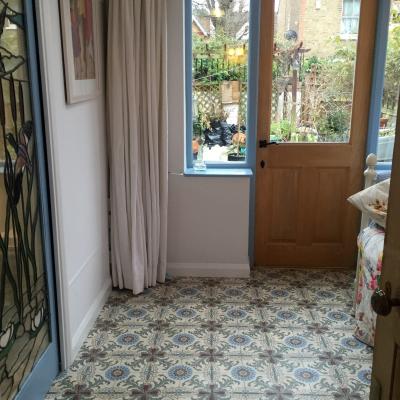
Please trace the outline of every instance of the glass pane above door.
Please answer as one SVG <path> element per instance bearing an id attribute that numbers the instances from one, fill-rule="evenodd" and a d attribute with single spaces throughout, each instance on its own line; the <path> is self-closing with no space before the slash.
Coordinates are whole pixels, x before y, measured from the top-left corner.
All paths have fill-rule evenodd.
<path id="1" fill-rule="evenodd" d="M 343 1 L 287 0 L 275 0 L 275 13 L 272 99 L 270 140 L 283 142 L 324 143 L 348 143 L 350 136 L 350 131 L 355 68 L 357 47 L 360 0 Z"/>
<path id="2" fill-rule="evenodd" d="M 27 65 L 26 38 L 23 4 L 22 0 L 16 0 L 7 2 L 0 1 L 0 56 L 1 60 L 0 75 L 0 259 L 0 399 L 13 399 L 50 342 L 48 310 L 47 289 L 42 242 L 40 203 L 38 185 L 38 167 L 36 155 L 36 141 L 30 101 L 30 85 Z"/>

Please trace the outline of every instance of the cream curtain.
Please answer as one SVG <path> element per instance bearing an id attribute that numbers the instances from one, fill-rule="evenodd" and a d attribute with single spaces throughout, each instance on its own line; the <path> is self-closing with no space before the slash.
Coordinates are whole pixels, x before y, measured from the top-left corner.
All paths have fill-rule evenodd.
<path id="1" fill-rule="evenodd" d="M 111 223 L 111 247 L 112 277 L 114 286 L 130 289 L 136 294 L 141 293 L 143 289 L 165 280 L 166 267 L 167 225 L 167 115 L 166 88 L 166 0 L 109 0 L 107 59 L 107 99 L 110 171 Z"/>

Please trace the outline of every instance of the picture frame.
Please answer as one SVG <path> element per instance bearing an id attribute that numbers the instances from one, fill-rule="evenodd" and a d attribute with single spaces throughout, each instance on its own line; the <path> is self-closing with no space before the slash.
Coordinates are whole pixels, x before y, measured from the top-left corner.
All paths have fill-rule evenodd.
<path id="1" fill-rule="evenodd" d="M 90 100 L 98 96 L 101 90 L 100 83 L 101 71 L 99 49 L 99 17 L 97 0 L 59 0 L 62 40 L 66 102 L 69 104 Z"/>

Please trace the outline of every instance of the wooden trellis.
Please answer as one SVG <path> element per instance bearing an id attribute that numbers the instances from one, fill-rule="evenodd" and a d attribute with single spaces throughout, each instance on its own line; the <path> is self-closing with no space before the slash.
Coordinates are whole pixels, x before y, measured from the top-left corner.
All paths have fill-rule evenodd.
<path id="1" fill-rule="evenodd" d="M 217 83 L 207 84 L 195 84 L 193 88 L 193 95 L 194 105 L 196 109 L 197 113 L 201 113 L 207 115 L 220 115 L 223 109 L 222 106 L 222 102 L 219 84 L 217 81 Z"/>

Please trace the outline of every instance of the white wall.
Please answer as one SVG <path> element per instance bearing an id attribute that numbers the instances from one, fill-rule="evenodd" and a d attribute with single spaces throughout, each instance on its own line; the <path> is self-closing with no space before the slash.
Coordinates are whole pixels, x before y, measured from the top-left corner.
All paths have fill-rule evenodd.
<path id="1" fill-rule="evenodd" d="M 249 207 L 249 177 L 191 177 L 183 176 L 184 156 L 185 107 L 184 96 L 184 0 L 168 0 L 168 68 L 169 142 L 169 199 L 168 234 L 168 272 L 178 275 L 227 276 L 247 276 L 249 272 L 248 251 Z"/>
<path id="2" fill-rule="evenodd" d="M 59 300 L 59 308 L 63 366 L 67 366 L 73 359 L 105 299 L 111 286 L 109 274 L 108 244 L 107 197 L 105 114 L 104 81 L 101 95 L 92 100 L 66 106 L 65 97 L 58 1 L 52 0 L 37 0 L 40 50 L 48 153 L 56 263 L 57 289 Z M 102 15 L 98 16 L 102 22 Z"/>
<path id="3" fill-rule="evenodd" d="M 48 152 L 54 233 L 57 283 L 59 306 L 63 367 L 70 364 L 106 298 L 110 287 L 108 251 L 106 150 L 104 92 L 97 99 L 66 106 L 65 98 L 58 2 L 53 0 L 36 0 L 38 7 L 39 42 L 42 64 L 42 79 Z M 215 275 L 226 276 L 247 276 L 249 271 L 248 252 L 249 177 L 186 177 L 182 175 L 184 148 L 184 71 L 183 0 L 168 0 L 169 89 L 169 215 L 168 270 L 175 274 Z"/>

